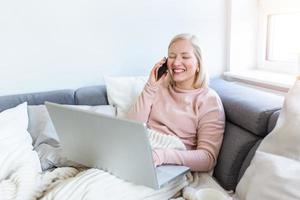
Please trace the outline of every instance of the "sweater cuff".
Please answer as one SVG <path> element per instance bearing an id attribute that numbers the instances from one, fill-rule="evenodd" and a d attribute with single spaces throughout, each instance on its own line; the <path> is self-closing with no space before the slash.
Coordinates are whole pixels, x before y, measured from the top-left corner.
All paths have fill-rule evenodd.
<path id="1" fill-rule="evenodd" d="M 183 165 L 183 159 L 180 155 L 177 150 L 171 149 L 156 149 L 152 151 L 154 151 L 156 155 L 155 154 L 157 161 L 155 162 L 157 162 L 156 164 L 160 165 L 164 164 L 168 164 Z"/>
<path id="2" fill-rule="evenodd" d="M 163 164 L 164 162 L 164 154 L 163 150 L 159 149 L 154 149 L 152 153 L 153 153 L 153 158 L 155 166 L 158 166 Z"/>

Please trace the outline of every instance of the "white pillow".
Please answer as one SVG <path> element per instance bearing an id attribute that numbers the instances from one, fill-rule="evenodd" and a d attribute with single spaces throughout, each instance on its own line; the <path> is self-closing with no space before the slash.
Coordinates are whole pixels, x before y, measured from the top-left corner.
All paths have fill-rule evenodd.
<path id="1" fill-rule="evenodd" d="M 283 199 L 296 200 L 300 199 L 300 192 L 299 188 L 300 184 L 300 180 L 299 176 L 300 172 L 300 108 L 299 104 L 300 100 L 300 80 L 298 80 L 290 90 L 285 99 L 284 104 L 274 130 L 262 141 L 244 175 L 238 184 L 236 191 L 236 197 L 241 200 L 264 199 L 268 200 L 275 199 Z"/>
<path id="2" fill-rule="evenodd" d="M 148 79 L 148 77 L 144 76 L 138 76 L 136 77 L 106 77 L 104 78 L 106 86 L 108 99 L 109 104 L 115 106 L 117 109 L 117 116 L 122 118 L 129 109 L 135 102 L 142 91 Z"/>
<path id="3" fill-rule="evenodd" d="M 28 122 L 27 107 L 26 102 L 17 106 L 17 107 L 6 110 L 0 113 L 0 197 L 4 199 L 31 199 L 37 182 L 38 175 L 41 170 L 39 159 L 36 152 L 33 151 L 32 140 L 29 133 L 27 131 Z"/>
<path id="4" fill-rule="evenodd" d="M 55 166 L 67 166 L 72 164 L 60 155 L 62 155 L 62 151 L 60 147 L 60 142 L 45 105 L 31 105 L 33 106 L 28 106 L 29 124 L 28 130 L 33 138 L 33 145 L 38 154 L 43 170 L 46 170 Z M 91 106 L 83 105 L 65 105 L 67 106 L 79 108 L 84 110 L 88 110 L 112 116 L 116 116 L 116 111 L 115 107 L 108 105 Z"/>

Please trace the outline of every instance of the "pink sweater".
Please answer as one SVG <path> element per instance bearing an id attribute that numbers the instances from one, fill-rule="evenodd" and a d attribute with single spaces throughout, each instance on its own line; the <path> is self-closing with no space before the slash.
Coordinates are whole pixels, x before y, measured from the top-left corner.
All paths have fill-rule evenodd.
<path id="1" fill-rule="evenodd" d="M 159 132 L 179 137 L 188 149 L 183 151 L 172 149 L 159 149 L 154 151 L 159 160 L 160 164 L 171 164 L 184 165 L 190 167 L 192 171 L 209 171 L 215 166 L 217 158 L 222 142 L 225 123 L 225 119 L 223 107 L 219 96 L 211 88 L 201 88 L 193 90 L 184 90 L 165 84 L 157 85 L 159 84 L 152 85 L 148 82 L 137 101 L 128 112 L 127 118 L 147 123 L 148 127 Z"/>

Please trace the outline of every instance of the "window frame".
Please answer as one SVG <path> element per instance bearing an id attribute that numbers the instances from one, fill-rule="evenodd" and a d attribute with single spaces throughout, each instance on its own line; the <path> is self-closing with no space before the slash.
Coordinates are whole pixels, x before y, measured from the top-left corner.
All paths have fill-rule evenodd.
<path id="1" fill-rule="evenodd" d="M 269 32 L 270 23 L 268 19 L 271 15 L 283 14 L 287 14 L 296 12 L 300 12 L 300 5 L 299 1 L 295 0 L 259 0 L 258 4 L 259 8 L 258 27 L 258 41 L 257 48 L 258 46 L 257 53 L 258 53 L 257 58 L 257 68 L 261 70 L 294 74 L 298 72 L 298 62 L 278 61 L 273 61 L 267 60 L 269 39 Z"/>

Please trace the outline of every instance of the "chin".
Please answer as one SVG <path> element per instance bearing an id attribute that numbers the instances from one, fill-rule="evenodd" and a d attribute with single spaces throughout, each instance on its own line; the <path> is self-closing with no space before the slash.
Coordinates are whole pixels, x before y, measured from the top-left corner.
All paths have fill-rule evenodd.
<path id="1" fill-rule="evenodd" d="M 173 78 L 174 82 L 178 82 L 178 83 L 186 81 L 185 80 L 185 78 L 183 77 L 176 76 L 178 77 L 174 76 L 176 77 L 173 76 Z"/>
<path id="2" fill-rule="evenodd" d="M 172 74 L 173 81 L 174 80 L 180 80 L 184 79 L 184 75 L 183 77 L 182 74 L 175 74 L 177 75 Z"/>

